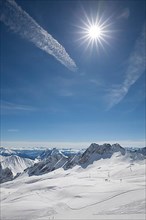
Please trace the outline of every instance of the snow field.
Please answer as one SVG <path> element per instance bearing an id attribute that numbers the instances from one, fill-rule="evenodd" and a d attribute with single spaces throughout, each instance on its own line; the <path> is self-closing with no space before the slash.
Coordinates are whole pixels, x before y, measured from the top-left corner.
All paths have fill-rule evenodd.
<path id="1" fill-rule="evenodd" d="M 15 180 L 1 184 L 1 216 L 3 220 L 28 220 L 35 219 L 39 220 L 58 219 L 114 219 L 118 220 L 125 219 L 134 219 L 138 220 L 145 219 L 145 200 L 146 196 L 145 191 L 145 161 L 132 162 L 128 159 L 125 160 L 122 156 L 118 158 L 114 155 L 112 158 L 99 160 L 90 165 L 85 169 L 78 166 L 65 171 L 61 168 L 46 174 L 38 176 L 34 176 L 28 177 L 27 173 L 24 173 Z"/>

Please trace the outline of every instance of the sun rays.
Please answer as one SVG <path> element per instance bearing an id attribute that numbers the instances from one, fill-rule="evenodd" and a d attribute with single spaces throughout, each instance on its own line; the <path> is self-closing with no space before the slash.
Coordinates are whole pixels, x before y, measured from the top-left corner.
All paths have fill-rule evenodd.
<path id="1" fill-rule="evenodd" d="M 108 39 L 112 37 L 112 33 L 111 26 L 110 17 L 105 19 L 103 16 L 96 15 L 98 16 L 94 17 L 88 17 L 85 11 L 84 12 L 85 16 L 84 20 L 82 17 L 81 21 L 81 25 L 79 27 L 78 25 L 79 31 L 79 36 L 80 34 L 79 41 L 81 45 L 84 44 L 86 49 L 93 49 L 95 46 L 97 50 L 98 49 L 101 47 L 105 50 L 105 45 L 110 44 Z"/>

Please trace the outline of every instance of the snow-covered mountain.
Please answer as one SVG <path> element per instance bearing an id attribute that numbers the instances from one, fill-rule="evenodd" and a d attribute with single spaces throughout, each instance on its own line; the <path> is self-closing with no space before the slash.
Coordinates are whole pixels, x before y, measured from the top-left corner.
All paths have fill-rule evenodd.
<path id="1" fill-rule="evenodd" d="M 21 150 L 23 149 L 19 150 L 15 150 L 16 155 L 17 155 L 23 158 L 26 158 L 34 160 L 40 156 L 40 154 L 43 154 L 41 153 L 45 151 L 41 149 L 27 149 Z"/>
<path id="2" fill-rule="evenodd" d="M 0 147 L 0 155 L 5 156 L 9 156 L 14 155 L 17 153 L 13 150 L 4 148 L 5 147 Z"/>
<path id="3" fill-rule="evenodd" d="M 27 171 L 30 176 L 33 175 L 39 175 L 50 172 L 57 169 L 62 167 L 65 170 L 72 168 L 76 165 L 78 165 L 79 161 L 81 157 L 82 153 L 78 151 L 76 151 L 76 154 L 74 151 L 69 154 L 69 152 L 67 152 L 67 157 L 62 151 L 55 148 L 52 149 L 48 149 L 41 154 L 38 158 L 40 160 L 39 162 L 34 164 L 33 166 L 28 168 Z"/>
<path id="4" fill-rule="evenodd" d="M 62 167 L 65 170 L 72 168 L 77 165 L 79 165 L 85 168 L 90 164 L 94 163 L 93 162 L 102 158 L 109 158 L 116 152 L 120 152 L 123 156 L 125 153 L 125 149 L 123 148 L 118 144 L 110 145 L 111 144 L 106 144 L 100 145 L 93 143 L 87 149 L 83 154 L 79 153 L 73 155 L 67 156 L 65 156 L 62 152 L 57 149 L 49 150 L 51 149 L 46 150 L 40 157 L 42 160 L 38 163 L 35 164 L 31 167 L 27 169 L 29 176 L 34 175 L 39 175 L 50 172 L 57 169 Z"/>
<path id="5" fill-rule="evenodd" d="M 145 157 L 146 155 L 146 147 L 142 148 L 140 148 L 139 147 L 138 152 L 144 155 Z"/>
<path id="6" fill-rule="evenodd" d="M 46 173 L 47 173 L 54 170 L 64 166 L 67 161 L 68 161 L 68 157 L 64 155 L 62 155 L 64 154 L 57 149 L 55 147 L 53 150 L 49 150 L 44 153 L 46 154 L 41 155 L 41 158 L 44 158 L 39 162 L 34 164 L 34 165 L 27 169 L 29 176 L 34 175 L 40 175 Z"/>
<path id="7" fill-rule="evenodd" d="M 93 162 L 102 158 L 104 159 L 109 158 L 116 152 L 118 152 L 122 154 L 123 156 L 125 153 L 125 149 L 123 148 L 118 144 L 112 144 L 114 145 L 106 144 L 106 143 L 102 145 L 99 145 L 95 143 L 92 143 L 82 155 L 79 161 L 79 163 L 82 167 L 86 168 L 88 165 L 93 163 Z"/>
<path id="8" fill-rule="evenodd" d="M 0 159 L 1 164 L 2 168 L 2 169 L 9 168 L 11 171 L 13 175 L 13 177 L 18 173 L 22 173 L 26 168 L 32 166 L 34 163 L 34 161 L 30 159 L 26 158 L 22 158 L 16 155 L 13 155 L 9 156 L 1 156 Z"/>
<path id="9" fill-rule="evenodd" d="M 84 152 L 82 151 L 71 151 L 70 154 L 68 149 L 60 150 L 55 148 L 51 149 L 41 150 L 39 155 L 35 161 L 25 158 L 19 157 L 18 155 L 14 155 L 14 153 L 18 153 L 22 152 L 18 150 L 14 152 L 15 151 L 7 151 L 5 148 L 1 149 L 2 155 L 0 155 L 0 159 L 1 163 L 3 169 L 8 167 L 12 172 L 14 177 L 17 173 L 22 173 L 25 169 L 25 174 L 26 172 L 29 176 L 36 175 L 41 175 L 52 171 L 57 169 L 62 168 L 65 170 L 67 170 L 76 166 L 77 165 L 83 167 L 81 168 L 85 168 L 94 163 L 94 161 L 99 161 L 97 160 L 111 158 L 113 155 L 118 153 L 117 157 L 124 156 L 126 160 L 126 158 L 130 158 L 131 161 L 140 160 L 146 159 L 145 158 L 145 148 L 137 149 L 133 150 L 133 149 L 129 150 L 125 149 L 118 144 L 115 144 L 111 145 L 106 143 L 102 145 L 99 145 L 95 143 L 92 143 Z M 2 157 L 3 153 L 12 154 L 11 156 L 3 156 Z M 30 149 L 31 153 L 28 152 L 27 155 L 32 155 L 33 151 L 31 150 Z M 35 152 L 34 152 L 36 156 L 39 153 Z"/>
<path id="10" fill-rule="evenodd" d="M 68 149 L 59 149 L 59 150 L 56 148 L 49 148 L 49 149 L 44 150 L 37 158 L 41 160 L 42 160 L 50 156 L 53 150 L 54 153 L 55 151 L 55 149 L 57 149 L 56 153 L 60 152 L 61 153 L 65 156 L 70 157 L 74 156 L 78 154 L 81 154 L 86 150 L 84 149 L 85 150 L 81 149 L 81 150 L 69 148 L 70 149 L 66 148 Z"/>
<path id="11" fill-rule="evenodd" d="M 45 158 L 47 158 L 51 153 L 53 149 L 54 151 L 54 148 L 50 148 L 46 149 L 42 148 L 35 149 L 37 148 L 23 149 L 7 149 L 3 147 L 0 147 L 0 155 L 4 156 L 8 156 L 15 155 L 19 156 L 23 158 L 28 158 L 34 160 L 37 158 L 37 159 L 42 160 Z M 77 149 L 67 148 L 65 149 L 63 148 L 58 151 L 62 152 L 65 156 L 72 156 L 77 154 L 80 153 L 80 154 L 84 152 L 86 150 L 84 149 L 80 149 L 82 150 Z"/>
<path id="12" fill-rule="evenodd" d="M 10 149 L 7 149 L 3 147 L 0 147 L 0 155 L 5 156 L 17 155 L 18 156 L 24 158 L 32 159 L 33 160 L 40 156 L 45 150 L 39 149 L 12 149 L 14 150 Z"/>
<path id="13" fill-rule="evenodd" d="M 41 160 L 42 160 L 50 156 L 52 151 L 52 149 L 48 149 L 44 150 L 37 158 Z"/>

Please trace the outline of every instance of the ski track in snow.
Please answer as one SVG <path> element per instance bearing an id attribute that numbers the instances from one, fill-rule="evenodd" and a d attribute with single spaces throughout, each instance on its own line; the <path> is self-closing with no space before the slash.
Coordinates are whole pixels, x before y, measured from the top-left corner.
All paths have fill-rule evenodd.
<path id="1" fill-rule="evenodd" d="M 128 190 L 121 193 L 119 193 L 115 195 L 108 198 L 108 197 L 103 200 L 96 202 L 92 204 L 87 205 L 80 208 L 73 208 L 69 206 L 68 207 L 73 210 L 80 210 L 88 207 L 93 206 L 97 204 L 102 203 L 106 201 L 110 200 L 116 197 L 129 192 L 139 190 L 144 190 L 142 189 L 138 189 L 134 190 Z"/>

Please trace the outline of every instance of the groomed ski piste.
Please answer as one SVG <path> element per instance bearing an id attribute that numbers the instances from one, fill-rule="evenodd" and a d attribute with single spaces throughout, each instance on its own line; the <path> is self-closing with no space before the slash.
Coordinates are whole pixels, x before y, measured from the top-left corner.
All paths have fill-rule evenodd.
<path id="1" fill-rule="evenodd" d="M 114 153 L 112 157 L 108 159 L 101 159 L 90 165 L 85 169 L 78 165 L 71 169 L 65 170 L 62 167 L 58 169 L 46 174 L 35 176 L 28 176 L 28 172 L 24 172 L 18 177 L 11 181 L 1 184 L 1 220 L 29 220 L 68 219 L 114 219 L 119 220 L 123 219 L 128 220 L 141 220 L 146 218 L 145 209 L 146 206 L 145 201 L 146 197 L 145 178 L 146 165 L 144 160 L 136 160 L 132 162 L 130 158 L 125 155 L 122 155 L 118 153 Z"/>

